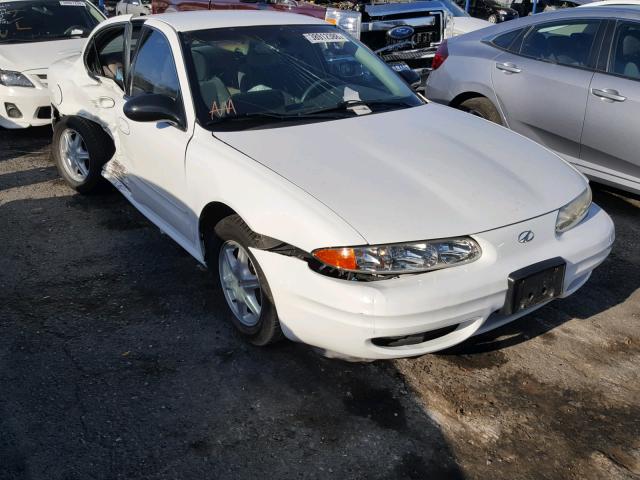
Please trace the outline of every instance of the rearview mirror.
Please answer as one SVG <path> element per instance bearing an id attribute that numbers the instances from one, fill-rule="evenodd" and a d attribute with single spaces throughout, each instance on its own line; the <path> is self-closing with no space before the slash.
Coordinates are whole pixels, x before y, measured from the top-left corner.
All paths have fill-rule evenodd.
<path id="1" fill-rule="evenodd" d="M 166 122 L 172 125 L 182 127 L 182 109 L 176 101 L 166 95 L 156 94 L 144 94 L 132 98 L 127 101 L 123 108 L 123 112 L 128 119 L 138 122 Z"/>
<path id="2" fill-rule="evenodd" d="M 421 81 L 421 77 L 418 73 L 413 70 L 409 69 L 405 69 L 398 72 L 398 73 L 409 85 L 413 86 Z"/>

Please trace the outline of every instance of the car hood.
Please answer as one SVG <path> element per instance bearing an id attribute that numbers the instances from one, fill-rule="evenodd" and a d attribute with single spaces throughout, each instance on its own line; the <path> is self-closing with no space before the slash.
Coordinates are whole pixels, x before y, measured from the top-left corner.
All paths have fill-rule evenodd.
<path id="1" fill-rule="evenodd" d="M 484 28 L 494 25 L 488 21 L 472 17 L 453 17 L 453 30 L 455 35 L 458 35 L 467 33 Z"/>
<path id="2" fill-rule="evenodd" d="M 42 69 L 46 69 L 54 62 L 68 56 L 80 53 L 87 39 L 81 39 L 70 39 L 46 42 L 21 43 L 17 44 L 0 44 L 0 69 L 10 70 L 23 72 L 31 70 Z"/>
<path id="3" fill-rule="evenodd" d="M 215 132 L 215 136 L 284 177 L 321 201 L 351 225 L 371 244 L 387 243 L 468 235 L 523 221 L 560 208 L 581 193 L 587 184 L 583 176 L 556 155 L 533 142 L 500 126 L 448 107 L 429 105 L 339 120 L 286 127 L 233 132 Z"/>

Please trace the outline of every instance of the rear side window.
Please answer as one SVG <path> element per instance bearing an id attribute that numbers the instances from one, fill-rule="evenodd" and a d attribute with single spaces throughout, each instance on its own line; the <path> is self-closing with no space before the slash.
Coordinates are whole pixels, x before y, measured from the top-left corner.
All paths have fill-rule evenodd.
<path id="1" fill-rule="evenodd" d="M 161 94 L 168 96 L 175 100 L 180 97 L 178 76 L 170 45 L 164 35 L 155 30 L 147 29 L 142 34 L 132 69 L 130 91 L 132 96 L 148 93 Z"/>
<path id="2" fill-rule="evenodd" d="M 550 23 L 534 26 L 524 37 L 520 51 L 521 55 L 540 60 L 562 65 L 585 68 L 591 66 L 591 53 L 600 24 L 599 20 L 578 21 Z"/>
<path id="3" fill-rule="evenodd" d="M 640 80 L 640 24 L 629 22 L 627 23 L 621 23 L 614 41 L 613 58 L 609 70 L 611 73 L 633 79 Z"/>
<path id="4" fill-rule="evenodd" d="M 107 30 L 97 35 L 87 50 L 86 64 L 90 72 L 97 76 L 109 78 L 122 85 L 123 78 L 124 48 L 125 26 L 118 26 Z"/>
<path id="5" fill-rule="evenodd" d="M 498 35 L 490 42 L 497 47 L 506 50 L 511 50 L 515 40 L 519 36 L 523 29 L 519 29 Z"/>

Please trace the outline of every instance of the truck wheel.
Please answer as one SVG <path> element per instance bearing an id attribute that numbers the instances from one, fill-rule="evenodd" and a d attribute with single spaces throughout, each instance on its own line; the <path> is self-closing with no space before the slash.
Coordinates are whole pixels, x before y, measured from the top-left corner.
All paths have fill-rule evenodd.
<path id="1" fill-rule="evenodd" d="M 283 336 L 273 299 L 267 280 L 256 259 L 247 246 L 254 243 L 254 234 L 238 215 L 232 215 L 220 221 L 213 230 L 205 233 L 205 258 L 217 290 L 222 293 L 231 314 L 231 320 L 236 329 L 254 345 L 263 346 L 279 341 Z"/>
<path id="2" fill-rule="evenodd" d="M 475 97 L 467 100 L 461 103 L 458 108 L 471 114 L 488 120 L 499 125 L 503 125 L 502 119 L 496 108 L 491 101 L 484 97 Z"/>
<path id="3" fill-rule="evenodd" d="M 98 125 L 80 117 L 69 116 L 61 119 L 54 125 L 53 134 L 52 151 L 57 168 L 60 175 L 70 187 L 81 193 L 86 194 L 94 192 L 106 186 L 107 182 L 101 175 L 102 166 L 113 156 L 114 148 L 110 137 Z"/>

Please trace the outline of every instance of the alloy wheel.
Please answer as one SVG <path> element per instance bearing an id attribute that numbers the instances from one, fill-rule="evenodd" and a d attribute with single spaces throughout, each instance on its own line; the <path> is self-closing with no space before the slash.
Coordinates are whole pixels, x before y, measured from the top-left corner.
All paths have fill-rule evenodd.
<path id="1" fill-rule="evenodd" d="M 219 256 L 219 273 L 221 284 L 225 298 L 236 319 L 247 327 L 253 327 L 259 322 L 262 306 L 262 292 L 259 279 L 253 264 L 246 249 L 232 239 L 222 245 Z"/>
<path id="2" fill-rule="evenodd" d="M 89 154 L 84 140 L 80 133 L 73 129 L 67 128 L 62 133 L 59 145 L 59 151 L 62 163 L 68 175 L 75 181 L 80 183 L 85 181 L 89 174 Z"/>

